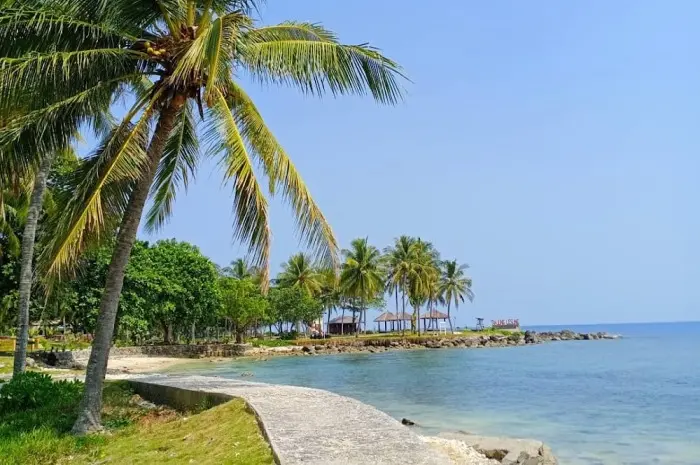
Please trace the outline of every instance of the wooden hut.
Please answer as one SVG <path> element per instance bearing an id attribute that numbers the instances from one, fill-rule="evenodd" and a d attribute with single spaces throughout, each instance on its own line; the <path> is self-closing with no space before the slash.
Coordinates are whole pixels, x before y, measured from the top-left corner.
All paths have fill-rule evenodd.
<path id="1" fill-rule="evenodd" d="M 397 318 L 393 313 L 389 312 L 384 312 L 378 317 L 373 321 L 377 323 L 378 332 L 382 332 L 381 329 L 381 323 L 384 322 L 384 332 L 389 332 L 388 327 L 390 322 L 391 331 L 394 331 Z"/>
<path id="2" fill-rule="evenodd" d="M 441 321 L 449 320 L 448 315 L 439 311 L 435 309 L 433 309 L 428 312 L 421 315 L 421 320 L 423 320 L 424 330 L 426 331 L 429 329 L 438 330 L 438 321 L 443 320 Z"/>
<path id="3" fill-rule="evenodd" d="M 328 334 L 353 334 L 359 330 L 359 323 L 357 320 L 353 323 L 353 316 L 341 316 L 333 319 L 329 322 L 328 327 Z"/>

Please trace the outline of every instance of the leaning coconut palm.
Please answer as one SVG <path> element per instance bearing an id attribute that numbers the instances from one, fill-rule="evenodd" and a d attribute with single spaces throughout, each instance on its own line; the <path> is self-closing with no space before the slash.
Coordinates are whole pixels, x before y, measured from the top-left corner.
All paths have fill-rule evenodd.
<path id="1" fill-rule="evenodd" d="M 441 263 L 440 292 L 447 303 L 447 313 L 450 324 L 450 329 L 453 333 L 452 321 L 450 316 L 451 304 L 453 301 L 455 309 L 458 309 L 460 301 L 465 303 L 465 296 L 469 301 L 473 301 L 474 294 L 471 288 L 472 284 L 472 279 L 465 274 L 465 270 L 469 267 L 467 264 L 459 265 L 456 260 L 448 260 Z"/>
<path id="2" fill-rule="evenodd" d="M 310 296 L 316 296 L 321 292 L 322 284 L 322 277 L 315 267 L 312 259 L 308 255 L 301 253 L 290 256 L 288 261 L 282 264 L 282 270 L 278 275 L 275 281 L 277 285 L 281 287 L 298 288 L 302 289 Z"/>
<path id="3" fill-rule="evenodd" d="M 384 273 L 382 269 L 382 258 L 378 248 L 368 244 L 367 238 L 353 240 L 350 249 L 342 251 L 346 261 L 341 266 L 340 283 L 340 289 L 345 296 L 355 300 L 359 303 L 360 325 L 362 321 L 363 313 L 367 311 L 366 304 L 377 297 L 384 290 Z M 353 325 L 355 325 L 355 312 L 353 312 Z M 366 314 L 364 318 L 366 325 Z M 358 336 L 358 330 L 355 335 Z"/>
<path id="4" fill-rule="evenodd" d="M 397 314 L 405 315 L 406 307 L 406 292 L 413 249 L 412 245 L 416 242 L 415 238 L 406 235 L 396 238 L 393 245 L 384 249 L 387 265 L 387 291 L 391 293 L 393 291 L 395 295 Z M 402 296 L 400 301 L 402 301 L 401 312 L 399 312 L 398 292 L 401 291 Z M 405 320 L 400 320 L 402 332 L 405 330 Z"/>
<path id="5" fill-rule="evenodd" d="M 224 177 L 233 188 L 234 238 L 248 244 L 251 260 L 262 269 L 262 286 L 267 287 L 271 236 L 268 219 L 268 204 L 253 168 L 257 164 L 269 179 L 270 195 L 279 191 L 294 211 L 299 231 L 319 260 L 334 266 L 337 247 L 333 233 L 288 156 L 267 127 L 252 100 L 233 77 L 244 73 L 261 82 L 293 86 L 309 94 L 370 94 L 379 102 L 393 104 L 401 97 L 399 66 L 366 45 L 341 45 L 333 33 L 316 24 L 290 22 L 262 28 L 249 16 L 254 0 L 32 0 L 5 11 L 0 21 L 0 38 L 26 48 L 25 61 L 42 70 L 38 79 L 71 89 L 73 83 L 98 76 L 103 90 L 132 95 L 134 104 L 89 161 L 46 255 L 46 270 L 56 276 L 64 275 L 85 246 L 85 231 L 96 231 L 112 212 L 123 214 L 102 298 L 92 352 L 88 363 L 84 398 L 73 431 L 79 433 L 99 429 L 102 388 L 126 266 L 149 193 L 154 201 L 147 215 L 147 228 L 156 229 L 168 220 L 178 187 L 186 187 L 200 159 L 199 134 L 204 134 L 204 153 L 219 158 Z M 90 102 L 92 88 L 74 94 L 71 101 Z M 39 53 L 25 44 L 52 44 Z M 58 104 L 46 108 L 45 114 L 55 115 Z M 22 81 L 30 81 L 34 74 L 25 73 Z M 36 124 L 41 114 L 26 122 Z"/>

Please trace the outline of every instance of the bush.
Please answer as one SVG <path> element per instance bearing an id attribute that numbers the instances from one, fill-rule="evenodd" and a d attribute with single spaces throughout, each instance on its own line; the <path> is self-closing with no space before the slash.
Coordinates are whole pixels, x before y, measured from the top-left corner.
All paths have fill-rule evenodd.
<path id="1" fill-rule="evenodd" d="M 280 339 L 283 340 L 296 340 L 299 334 L 298 331 L 287 331 L 289 332 L 284 332 L 280 333 Z"/>
<path id="2" fill-rule="evenodd" d="M 75 381 L 62 381 L 54 382 L 48 373 L 26 372 L 13 377 L 11 381 L 3 385 L 0 389 L 0 415 L 30 410 L 49 404 L 59 407 L 74 406 L 79 400 L 82 393 L 82 383 Z"/>

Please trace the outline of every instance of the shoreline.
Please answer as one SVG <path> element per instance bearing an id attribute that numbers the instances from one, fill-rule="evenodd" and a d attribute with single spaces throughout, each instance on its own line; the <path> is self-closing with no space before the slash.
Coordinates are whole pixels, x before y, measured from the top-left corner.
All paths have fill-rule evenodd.
<path id="1" fill-rule="evenodd" d="M 475 349 L 526 346 L 552 342 L 573 341 L 591 341 L 614 340 L 622 336 L 605 333 L 578 333 L 568 330 L 538 333 L 533 331 L 515 332 L 509 335 L 499 334 L 482 334 L 478 333 L 422 336 L 388 336 L 349 338 L 335 338 L 303 341 L 293 345 L 270 347 L 261 346 L 255 347 L 250 344 L 212 344 L 124 347 L 112 347 L 108 365 L 108 373 L 157 373 L 177 365 L 197 361 L 214 363 L 237 359 L 264 360 L 270 357 L 285 356 L 312 356 L 351 353 L 379 353 L 391 351 L 458 348 L 463 349 Z M 56 352 L 40 352 L 28 354 L 49 372 L 61 371 L 55 369 L 84 370 L 91 351 L 87 350 Z"/>

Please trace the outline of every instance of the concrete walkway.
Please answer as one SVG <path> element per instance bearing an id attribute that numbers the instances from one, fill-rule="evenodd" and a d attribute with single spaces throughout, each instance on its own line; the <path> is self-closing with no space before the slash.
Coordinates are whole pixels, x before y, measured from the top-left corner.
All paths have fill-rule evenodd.
<path id="1" fill-rule="evenodd" d="M 284 386 L 200 376 L 155 376 L 129 379 L 139 391 L 158 390 L 170 389 L 221 394 L 244 399 L 255 412 L 280 464 L 287 465 L 448 465 L 454 462 L 441 452 L 431 448 L 416 434 L 386 414 L 362 402 L 321 390 L 289 386 Z"/>

